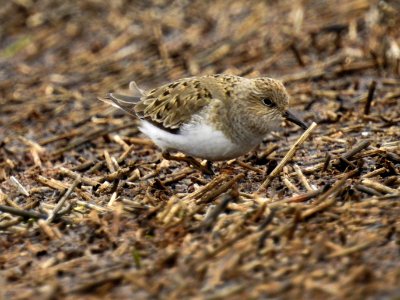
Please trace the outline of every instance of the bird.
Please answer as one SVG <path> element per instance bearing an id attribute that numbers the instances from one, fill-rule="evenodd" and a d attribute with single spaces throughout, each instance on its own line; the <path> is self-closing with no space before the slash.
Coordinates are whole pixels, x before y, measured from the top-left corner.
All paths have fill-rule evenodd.
<path id="1" fill-rule="evenodd" d="M 244 155 L 258 146 L 266 135 L 278 127 L 283 120 L 289 121 L 299 126 L 303 129 L 307 129 L 307 125 L 301 120 L 288 110 L 289 102 L 289 94 L 281 81 L 269 77 L 249 78 L 225 74 L 216 74 L 178 79 L 145 92 L 133 81 L 129 85 L 130 95 L 111 93 L 105 98 L 100 99 L 140 119 L 140 131 L 149 137 L 162 151 L 163 157 L 167 159 L 184 160 L 209 174 L 210 166 L 206 168 L 193 158 L 205 159 L 209 162 L 229 160 Z M 185 158 L 171 155 L 172 150 L 186 154 Z"/>

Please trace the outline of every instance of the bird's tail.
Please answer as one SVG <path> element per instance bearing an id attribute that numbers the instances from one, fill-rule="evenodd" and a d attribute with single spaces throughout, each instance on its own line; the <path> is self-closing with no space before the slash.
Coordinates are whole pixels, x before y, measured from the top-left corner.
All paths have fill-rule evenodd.
<path id="1" fill-rule="evenodd" d="M 129 89 L 132 94 L 133 95 L 124 95 L 115 93 L 111 93 L 106 97 L 99 97 L 98 99 L 117 108 L 121 109 L 134 116 L 136 116 L 136 114 L 134 109 L 135 105 L 139 102 L 144 93 L 137 85 L 133 80 L 129 85 Z"/>

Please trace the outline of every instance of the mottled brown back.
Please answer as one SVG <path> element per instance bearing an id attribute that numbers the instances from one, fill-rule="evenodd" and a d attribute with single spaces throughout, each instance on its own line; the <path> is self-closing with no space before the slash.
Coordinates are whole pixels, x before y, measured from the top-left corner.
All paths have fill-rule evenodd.
<path id="1" fill-rule="evenodd" d="M 161 125 L 167 129 L 177 129 L 183 124 L 189 121 L 193 114 L 198 112 L 211 102 L 212 97 L 211 93 L 198 78 L 185 78 L 159 87 L 152 90 L 142 97 L 140 102 L 135 105 L 134 109 L 138 117 L 145 119 L 156 124 Z"/>

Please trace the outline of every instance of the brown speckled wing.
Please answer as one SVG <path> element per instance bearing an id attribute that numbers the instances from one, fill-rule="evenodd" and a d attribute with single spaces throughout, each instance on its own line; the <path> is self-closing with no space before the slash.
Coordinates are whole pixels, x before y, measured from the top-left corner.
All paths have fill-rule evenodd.
<path id="1" fill-rule="evenodd" d="M 135 105 L 134 109 L 138 117 L 147 120 L 160 127 L 164 127 L 166 130 L 173 131 L 178 130 L 182 124 L 186 123 L 191 119 L 192 115 L 198 112 L 208 104 L 210 103 L 212 96 L 210 92 L 198 78 L 186 78 L 162 86 L 152 90 L 142 97 L 140 101 Z"/>

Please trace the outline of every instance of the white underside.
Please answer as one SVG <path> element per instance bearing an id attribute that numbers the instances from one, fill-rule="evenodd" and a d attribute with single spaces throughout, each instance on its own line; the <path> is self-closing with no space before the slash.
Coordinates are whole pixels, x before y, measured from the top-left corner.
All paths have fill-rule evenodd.
<path id="1" fill-rule="evenodd" d="M 253 143 L 245 143 L 241 145 L 234 143 L 221 132 L 204 123 L 189 124 L 182 127 L 178 134 L 174 134 L 161 129 L 142 119 L 141 123 L 140 130 L 154 141 L 155 144 L 163 150 L 174 150 L 182 152 L 188 155 L 213 161 L 226 160 L 240 156 L 246 153 L 256 146 L 259 142 L 258 140 Z"/>

